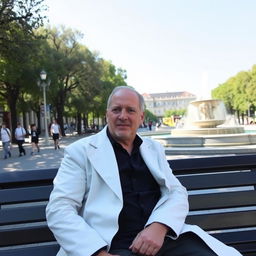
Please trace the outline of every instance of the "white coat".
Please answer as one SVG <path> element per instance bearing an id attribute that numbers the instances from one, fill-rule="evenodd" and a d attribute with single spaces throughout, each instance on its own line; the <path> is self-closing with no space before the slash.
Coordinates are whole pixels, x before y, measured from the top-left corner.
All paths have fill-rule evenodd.
<path id="1" fill-rule="evenodd" d="M 102 131 L 97 134 L 77 141 L 69 146 L 65 150 L 65 155 L 58 172 L 54 180 L 54 187 L 46 211 L 47 220 L 49 227 L 52 231 L 61 247 L 58 256 L 90 256 L 99 249 L 105 246 L 109 248 L 112 239 L 118 229 L 118 217 L 123 205 L 123 201 L 118 168 L 113 149 L 106 133 L 106 127 Z M 188 211 L 187 193 L 185 189 L 173 174 L 166 159 L 164 149 L 159 143 L 147 138 L 143 138 L 143 142 L 140 147 L 140 151 L 143 158 L 150 171 L 160 186 L 161 192 L 161 196 L 150 217 L 147 222 L 147 225 L 153 222 L 160 222 L 170 227 L 176 234 L 175 239 L 182 233 L 192 231 L 198 235 L 220 256 L 237 256 L 241 254 L 234 249 L 225 245 L 209 235 L 197 226 L 184 224 Z"/>

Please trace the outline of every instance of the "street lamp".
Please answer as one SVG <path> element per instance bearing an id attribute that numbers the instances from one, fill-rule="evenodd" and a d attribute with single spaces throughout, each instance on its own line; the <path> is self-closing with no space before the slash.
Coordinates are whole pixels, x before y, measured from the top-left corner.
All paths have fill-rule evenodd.
<path id="1" fill-rule="evenodd" d="M 44 106 L 44 112 L 45 128 L 45 142 L 48 146 L 49 140 L 48 128 L 47 119 L 47 113 L 46 96 L 46 87 L 50 85 L 51 82 L 48 78 L 48 81 L 46 81 L 47 75 L 46 71 L 42 70 L 40 73 L 40 80 L 38 82 L 38 86 L 42 88 L 43 88 L 43 92 Z"/>

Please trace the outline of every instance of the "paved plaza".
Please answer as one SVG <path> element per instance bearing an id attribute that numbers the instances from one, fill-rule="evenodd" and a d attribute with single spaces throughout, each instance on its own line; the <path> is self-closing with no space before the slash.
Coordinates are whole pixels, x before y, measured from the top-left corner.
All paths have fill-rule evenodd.
<path id="1" fill-rule="evenodd" d="M 24 147 L 26 151 L 26 155 L 19 157 L 18 145 L 14 144 L 11 151 L 12 155 L 11 158 L 3 159 L 2 147 L 0 150 L 0 171 L 12 171 L 38 169 L 55 168 L 59 167 L 59 166 L 64 154 L 64 148 L 71 143 L 83 137 L 84 136 L 80 136 L 76 135 L 74 136 L 70 136 L 62 137 L 60 141 L 60 149 L 55 151 L 52 138 L 49 141 L 49 145 L 46 145 L 44 139 L 40 139 L 39 146 L 40 144 L 40 152 L 33 155 L 31 155 L 31 145 L 28 139 L 26 139 L 26 143 L 24 143 Z"/>
<path id="2" fill-rule="evenodd" d="M 73 142 L 86 136 L 86 135 L 78 136 L 80 135 L 67 135 L 66 137 L 62 137 L 60 141 L 60 150 L 55 150 L 53 145 L 53 141 L 51 138 L 47 146 L 43 138 L 41 138 L 39 144 L 41 149 L 40 152 L 33 155 L 31 155 L 31 146 L 28 139 L 26 139 L 26 143 L 24 145 L 26 152 L 26 156 L 19 157 L 18 146 L 14 143 L 11 151 L 12 157 L 7 159 L 3 159 L 2 147 L 0 145 L 0 172 L 11 171 L 28 170 L 39 169 L 58 168 L 64 155 L 64 148 Z M 256 154 L 256 145 L 246 145 L 248 146 L 226 147 L 221 147 L 187 148 L 184 147 L 180 148 L 166 148 L 167 159 L 187 158 L 196 157 L 201 157 L 225 155 L 248 154 Z M 144 135 L 145 129 L 140 132 Z"/>

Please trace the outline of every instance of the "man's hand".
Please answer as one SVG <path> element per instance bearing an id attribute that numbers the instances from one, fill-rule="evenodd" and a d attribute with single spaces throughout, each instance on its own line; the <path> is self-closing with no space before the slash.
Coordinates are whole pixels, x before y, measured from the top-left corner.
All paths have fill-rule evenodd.
<path id="1" fill-rule="evenodd" d="M 133 253 L 137 253 L 142 255 L 146 255 L 153 256 L 159 251 L 163 244 L 165 236 L 169 229 L 166 225 L 160 223 L 154 222 L 139 233 L 134 240 L 129 248 L 130 249 L 131 249 Z"/>
<path id="2" fill-rule="evenodd" d="M 111 254 L 104 250 L 102 250 L 96 255 L 99 256 L 121 256 L 119 255 L 115 255 Z"/>

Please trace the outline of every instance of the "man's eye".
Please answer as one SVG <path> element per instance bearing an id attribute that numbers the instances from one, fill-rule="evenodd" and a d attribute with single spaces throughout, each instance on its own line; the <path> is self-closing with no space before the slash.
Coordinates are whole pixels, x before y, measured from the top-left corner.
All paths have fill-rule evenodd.
<path id="1" fill-rule="evenodd" d="M 136 111 L 133 109 L 128 109 L 128 112 L 132 113 Z"/>
<path id="2" fill-rule="evenodd" d="M 120 111 L 120 109 L 118 108 L 114 108 L 113 107 L 112 112 L 116 113 Z"/>

